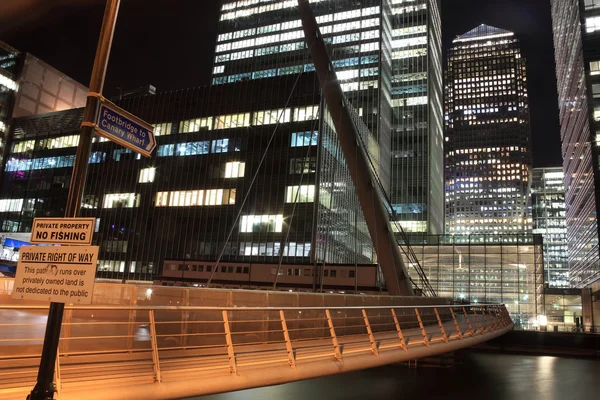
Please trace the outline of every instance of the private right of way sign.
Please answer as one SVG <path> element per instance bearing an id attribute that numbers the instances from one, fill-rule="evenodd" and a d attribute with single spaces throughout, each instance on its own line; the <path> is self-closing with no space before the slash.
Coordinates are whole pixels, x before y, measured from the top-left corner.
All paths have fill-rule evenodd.
<path id="1" fill-rule="evenodd" d="M 98 246 L 63 246 L 57 247 L 23 246 L 21 248 L 12 295 L 13 299 L 57 302 L 62 303 L 85 304 L 91 304 L 94 285 L 98 252 Z"/>

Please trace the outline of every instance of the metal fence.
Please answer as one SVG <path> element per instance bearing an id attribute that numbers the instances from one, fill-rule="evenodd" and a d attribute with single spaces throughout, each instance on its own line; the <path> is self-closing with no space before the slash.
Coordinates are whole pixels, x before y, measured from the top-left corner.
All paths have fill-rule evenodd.
<path id="1" fill-rule="evenodd" d="M 125 394 L 121 398 L 148 398 L 183 397 L 278 383 L 373 366 L 450 351 L 498 336 L 512 327 L 512 323 L 504 305 L 439 306 L 314 307 L 176 307 L 66 306 L 55 375 L 59 395 L 63 398 L 99 397 L 110 398 L 113 389 Z M 23 393 L 33 387 L 40 356 L 45 326 L 47 307 L 6 305 L 0 307 L 0 398 Z"/>

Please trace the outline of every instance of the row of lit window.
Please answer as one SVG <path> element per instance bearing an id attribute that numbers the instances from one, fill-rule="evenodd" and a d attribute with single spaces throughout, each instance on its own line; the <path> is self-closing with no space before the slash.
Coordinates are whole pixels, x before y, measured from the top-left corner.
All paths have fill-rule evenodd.
<path id="1" fill-rule="evenodd" d="M 69 135 L 56 138 L 41 139 L 38 143 L 38 148 L 41 150 L 60 149 L 62 148 L 77 147 L 79 142 L 79 135 Z M 13 145 L 12 153 L 19 153 L 29 151 L 34 149 L 36 142 L 35 140 L 27 140 L 25 141 L 18 142 Z"/>
<path id="2" fill-rule="evenodd" d="M 200 155 L 212 153 L 225 153 L 231 151 L 239 152 L 241 150 L 239 146 L 235 144 L 227 138 L 222 139 L 218 139 L 210 141 L 203 141 L 167 144 L 158 146 L 157 153 L 157 157 L 180 156 L 187 156 Z"/>
<path id="3" fill-rule="evenodd" d="M 235 178 L 244 177 L 245 173 L 245 162 L 234 161 L 225 163 L 224 178 Z M 148 167 L 140 170 L 138 182 L 141 183 L 149 183 L 154 182 L 156 174 L 156 167 Z"/>
<path id="4" fill-rule="evenodd" d="M 155 205 L 158 207 L 176 207 L 199 206 L 231 205 L 235 204 L 236 198 L 236 189 L 208 189 L 204 190 L 193 190 L 181 191 L 159 192 L 156 195 L 156 200 Z"/>
<path id="5" fill-rule="evenodd" d="M 245 48 L 250 48 L 273 43 L 279 43 L 303 38 L 304 34 L 303 29 L 298 30 L 253 38 L 248 38 L 248 36 L 243 36 L 245 39 L 220 44 L 216 46 L 215 53 L 222 53 Z M 327 36 L 333 33 L 337 33 L 354 30 L 368 29 L 379 25 L 379 18 L 373 18 L 360 21 L 349 22 L 332 25 L 323 25 L 319 27 L 322 35 Z M 377 29 L 373 32 L 379 32 Z"/>
<path id="6" fill-rule="evenodd" d="M 306 106 L 293 108 L 270 110 L 262 110 L 251 113 L 243 113 L 224 115 L 186 120 L 180 121 L 179 126 L 178 133 L 188 133 L 214 129 L 215 130 L 239 128 L 240 127 L 249 127 L 252 120 L 252 125 L 274 124 L 281 116 L 282 120 L 278 122 L 287 123 L 292 122 L 291 115 L 293 109 L 293 121 L 298 122 L 310 120 L 318 118 L 318 114 L 319 106 Z M 155 125 L 155 136 L 168 135 L 173 132 L 173 123 L 160 123 Z"/>
<path id="7" fill-rule="evenodd" d="M 215 63 L 244 59 L 272 54 L 276 54 L 304 49 L 306 44 L 302 41 L 290 43 L 265 47 L 254 49 L 245 50 L 238 52 L 219 54 L 215 55 Z M 379 34 L 379 30 L 374 30 L 360 33 L 354 33 L 330 37 L 325 37 L 324 41 L 329 44 L 338 44 L 361 41 L 377 38 Z M 378 42 L 374 43 L 362 43 L 358 51 L 363 52 L 378 51 Z M 219 73 L 224 72 L 218 67 L 213 73 Z"/>
<path id="8" fill-rule="evenodd" d="M 19 159 L 11 157 L 7 162 L 5 171 L 9 172 L 22 171 L 71 167 L 74 165 L 75 159 L 75 155 L 70 155 L 66 156 L 60 156 L 40 158 L 30 159 Z M 106 160 L 106 153 L 102 152 L 95 152 L 90 155 L 89 163 L 98 163 Z"/>
<path id="9" fill-rule="evenodd" d="M 526 152 L 526 148 L 520 148 L 517 146 L 509 146 L 505 147 L 488 147 L 478 148 L 462 149 L 458 149 L 454 151 L 449 152 L 450 155 L 459 154 L 473 154 L 481 152 L 486 153 L 504 151 L 519 151 L 519 148 L 522 152 Z M 500 162 L 499 160 L 495 160 L 495 162 Z M 514 165 L 518 166 L 521 164 L 516 164 Z"/>

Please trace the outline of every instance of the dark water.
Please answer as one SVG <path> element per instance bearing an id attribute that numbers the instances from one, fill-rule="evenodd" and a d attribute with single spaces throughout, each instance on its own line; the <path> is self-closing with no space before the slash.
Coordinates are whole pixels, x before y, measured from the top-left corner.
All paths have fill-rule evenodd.
<path id="1" fill-rule="evenodd" d="M 453 399 L 502 400 L 525 399 L 561 400 L 600 399 L 600 361 L 581 359 L 551 357 L 491 354 L 465 354 L 461 364 L 451 368 L 426 368 L 412 369 L 399 365 L 394 365 L 275 386 L 202 397 L 203 400 L 248 400 L 255 399 L 318 400 L 323 399 L 332 400 L 409 399 Z"/>

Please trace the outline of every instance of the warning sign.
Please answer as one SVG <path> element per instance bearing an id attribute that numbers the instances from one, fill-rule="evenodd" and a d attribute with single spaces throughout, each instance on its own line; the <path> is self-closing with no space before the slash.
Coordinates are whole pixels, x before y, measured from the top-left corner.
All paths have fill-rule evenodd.
<path id="1" fill-rule="evenodd" d="M 12 297 L 16 299 L 81 304 L 91 304 L 96 270 L 98 251 L 98 246 L 72 246 L 50 247 L 23 246 L 20 251 Z"/>
<path id="2" fill-rule="evenodd" d="M 95 218 L 34 218 L 33 227 L 31 237 L 31 243 L 38 244 L 85 245 L 91 244 L 95 221 Z"/>

